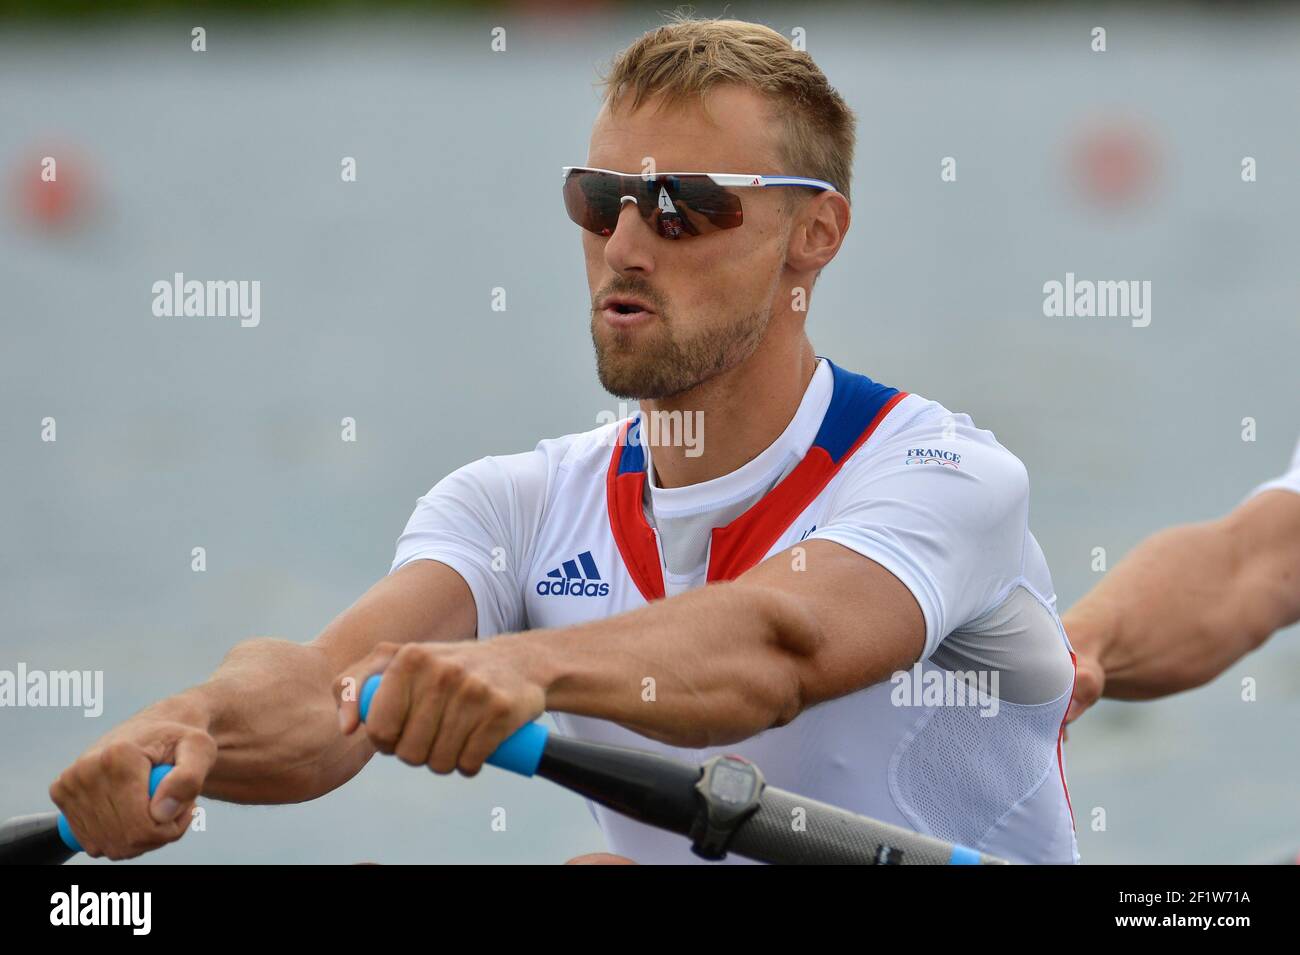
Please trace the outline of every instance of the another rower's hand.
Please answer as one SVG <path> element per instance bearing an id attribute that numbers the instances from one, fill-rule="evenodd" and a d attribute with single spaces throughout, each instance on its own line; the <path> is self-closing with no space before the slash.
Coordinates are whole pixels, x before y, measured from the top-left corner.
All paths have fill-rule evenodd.
<path id="1" fill-rule="evenodd" d="M 432 771 L 444 774 L 457 770 L 468 776 L 475 775 L 495 749 L 517 729 L 541 715 L 545 707 L 545 689 L 531 673 L 527 645 L 508 636 L 485 641 L 384 644 L 339 676 L 335 686 L 340 698 L 340 730 L 349 735 L 359 727 L 358 699 L 362 686 L 371 675 L 383 673 L 383 681 L 371 703 L 364 730 L 375 747 L 411 765 L 427 765 Z"/>
<path id="2" fill-rule="evenodd" d="M 1066 718 L 1067 724 L 1072 722 L 1080 716 L 1100 698 L 1105 686 L 1105 671 L 1098 660 L 1090 656 L 1080 653 L 1076 657 L 1076 674 L 1074 690 Z"/>
<path id="3" fill-rule="evenodd" d="M 1106 683 L 1106 667 L 1102 658 L 1112 641 L 1115 628 L 1107 622 L 1109 618 L 1095 609 L 1090 615 L 1083 606 L 1077 605 L 1063 616 L 1062 621 L 1076 657 L 1076 673 L 1074 689 L 1066 717 L 1067 724 L 1078 718 L 1102 696 Z"/>
<path id="4" fill-rule="evenodd" d="M 179 839 L 189 826 L 194 805 L 217 755 L 217 745 L 204 727 L 203 715 L 195 705 L 177 699 L 164 701 L 121 724 L 86 751 L 55 780 L 48 793 L 65 817 L 87 855 L 118 860 L 134 857 Z M 149 775 L 153 765 L 173 764 L 151 800 L 148 794 Z"/>

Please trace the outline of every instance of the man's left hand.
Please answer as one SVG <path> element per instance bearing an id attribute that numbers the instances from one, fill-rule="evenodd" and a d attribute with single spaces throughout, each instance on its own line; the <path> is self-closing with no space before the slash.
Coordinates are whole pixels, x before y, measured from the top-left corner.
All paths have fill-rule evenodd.
<path id="1" fill-rule="evenodd" d="M 340 675 L 335 686 L 340 692 L 340 728 L 345 735 L 354 732 L 360 723 L 357 697 L 369 676 L 382 672 L 383 680 L 369 707 L 365 730 L 375 747 L 412 765 L 426 765 L 434 772 L 445 774 L 458 770 L 469 777 L 476 774 L 493 751 L 512 733 L 544 712 L 546 697 L 545 688 L 528 670 L 525 644 L 499 637 L 490 642 L 380 644 L 367 656 Z"/>

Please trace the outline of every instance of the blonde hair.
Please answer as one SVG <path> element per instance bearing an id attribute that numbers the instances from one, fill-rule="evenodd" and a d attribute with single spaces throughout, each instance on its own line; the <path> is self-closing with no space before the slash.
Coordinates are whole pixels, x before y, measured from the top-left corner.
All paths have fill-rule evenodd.
<path id="1" fill-rule="evenodd" d="M 795 50 L 788 39 L 766 26 L 737 20 L 693 18 L 684 14 L 673 14 L 668 24 L 648 32 L 615 57 L 607 74 L 602 77 L 607 104 L 628 106 L 634 110 L 652 97 L 662 97 L 664 104 L 700 99 L 714 87 L 732 85 L 751 89 L 766 96 L 772 104 L 775 119 L 780 123 L 779 154 L 788 167 L 777 170 L 738 170 L 745 172 L 775 172 L 827 180 L 848 198 L 855 140 L 855 116 L 806 51 Z"/>

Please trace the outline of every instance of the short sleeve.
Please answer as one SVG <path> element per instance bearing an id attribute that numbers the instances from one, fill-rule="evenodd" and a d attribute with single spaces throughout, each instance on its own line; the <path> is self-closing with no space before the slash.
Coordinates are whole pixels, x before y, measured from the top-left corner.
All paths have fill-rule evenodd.
<path id="1" fill-rule="evenodd" d="M 420 498 L 398 542 L 390 573 L 415 560 L 427 559 L 442 562 L 463 576 L 476 602 L 479 639 L 526 627 L 521 581 L 544 510 L 550 470 L 547 454 L 540 448 L 524 454 L 479 459 L 451 473 Z"/>
<path id="2" fill-rule="evenodd" d="M 929 658 L 947 635 L 992 608 L 1022 578 L 1027 536 L 1028 480 L 1024 465 L 985 431 L 976 430 L 965 415 L 945 416 L 939 421 L 907 427 L 874 449 L 869 441 L 844 467 L 822 520 L 809 538 L 832 540 L 882 565 L 908 587 L 922 609 L 927 627 L 923 659 Z"/>
<path id="3" fill-rule="evenodd" d="M 1300 494 L 1300 444 L 1297 444 L 1290 466 L 1290 470 L 1282 476 L 1259 486 L 1252 491 L 1251 496 L 1271 490 L 1288 490 L 1295 493 Z"/>

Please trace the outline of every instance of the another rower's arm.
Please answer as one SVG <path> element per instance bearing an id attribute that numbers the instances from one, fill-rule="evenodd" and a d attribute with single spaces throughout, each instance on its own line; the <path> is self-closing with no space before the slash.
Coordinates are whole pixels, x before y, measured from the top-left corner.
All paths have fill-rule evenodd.
<path id="1" fill-rule="evenodd" d="M 309 800 L 337 788 L 359 772 L 374 752 L 363 733 L 344 738 L 339 730 L 334 681 L 337 673 L 382 642 L 400 643 L 472 639 L 476 631 L 475 601 L 462 577 L 445 564 L 418 559 L 381 580 L 307 645 L 269 638 L 249 640 L 236 646 L 209 680 L 140 714 L 179 719 L 205 728 L 217 743 L 217 759 L 202 788 L 206 796 L 246 803 L 282 803 Z"/>
<path id="2" fill-rule="evenodd" d="M 1279 629 L 1300 620 L 1300 495 L 1284 490 L 1270 490 L 1253 497 L 1221 520 L 1169 528 L 1142 542 L 1062 618 L 1081 662 L 1071 718 L 1078 715 L 1100 695 L 1123 699 L 1149 699 L 1193 688 L 1213 679 Z"/>

